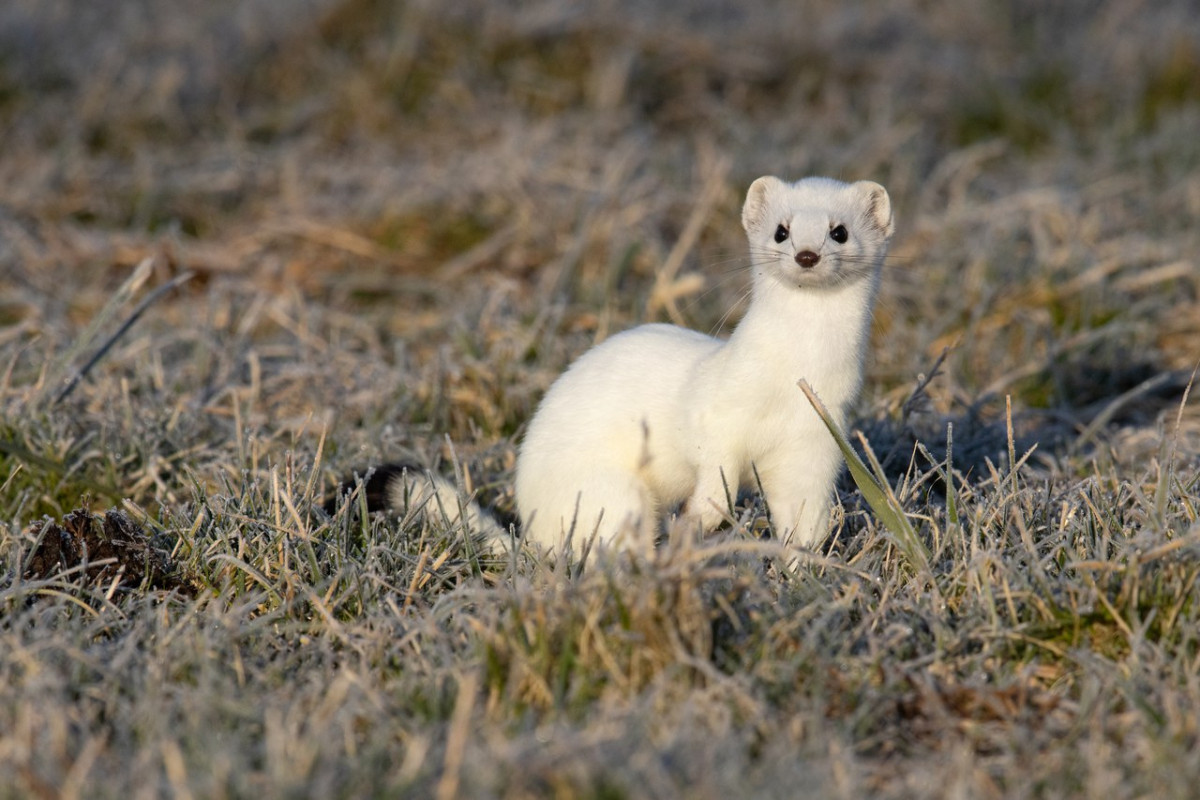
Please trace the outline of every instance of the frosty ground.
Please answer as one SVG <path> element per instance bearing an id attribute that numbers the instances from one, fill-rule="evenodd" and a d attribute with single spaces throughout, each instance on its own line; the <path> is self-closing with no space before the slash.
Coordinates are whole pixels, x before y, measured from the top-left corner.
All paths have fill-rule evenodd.
<path id="1" fill-rule="evenodd" d="M 397 3 L 369 0 L 82 4 L 16 0 L 0 8 L 0 621 L 0 794 L 8 796 L 684 796 L 1188 796 L 1200 775 L 1200 624 L 1199 416 L 1186 394 L 1200 354 L 1200 21 L 1184 0 L 1035 3 L 600 3 Z M 666 545 L 652 561 L 570 563 L 485 556 L 453 525 L 319 510 L 337 480 L 373 462 L 415 460 L 439 469 L 510 522 L 515 448 L 538 399 L 570 360 L 610 334 L 646 320 L 728 333 L 742 310 L 749 276 L 737 211 L 749 181 L 763 174 L 875 179 L 888 187 L 898 219 L 852 437 L 865 460 L 875 458 L 929 557 L 915 560 L 845 478 L 834 536 L 794 570 L 774 556 L 762 503 L 746 495 L 718 536 Z"/>

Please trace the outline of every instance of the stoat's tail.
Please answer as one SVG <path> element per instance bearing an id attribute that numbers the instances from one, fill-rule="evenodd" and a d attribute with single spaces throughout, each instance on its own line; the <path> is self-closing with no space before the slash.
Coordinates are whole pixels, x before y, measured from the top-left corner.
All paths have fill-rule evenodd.
<path id="1" fill-rule="evenodd" d="M 370 468 L 363 478 L 345 480 L 323 506 L 331 516 L 361 484 L 368 512 L 388 511 L 404 519 L 421 523 L 428 520 L 451 529 L 462 529 L 464 520 L 467 533 L 480 537 L 495 550 L 506 550 L 511 542 L 511 535 L 475 501 L 449 481 L 429 469 L 410 463 L 390 463 Z"/>

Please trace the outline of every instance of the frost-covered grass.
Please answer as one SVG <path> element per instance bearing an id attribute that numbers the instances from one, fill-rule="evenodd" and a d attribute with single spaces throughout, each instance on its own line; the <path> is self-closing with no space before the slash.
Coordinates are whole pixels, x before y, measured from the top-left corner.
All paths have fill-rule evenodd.
<path id="1" fill-rule="evenodd" d="M 1200 776 L 1200 416 L 1185 395 L 1200 353 L 1200 21 L 1187 2 L 1035 3 L 618 3 L 390 3 L 383 0 L 84 4 L 15 0 L 0 8 L 0 755 L 0 796 L 798 796 L 1190 796 Z M 586 566 L 487 556 L 447 525 L 319 510 L 338 478 L 372 463 L 414 459 L 443 469 L 509 521 L 515 445 L 539 397 L 570 360 L 610 333 L 649 319 L 726 332 L 739 316 L 748 280 L 738 213 L 747 184 L 763 173 L 869 178 L 888 186 L 899 223 L 880 301 L 867 383 L 850 438 L 882 471 L 930 557 L 914 559 L 845 479 L 836 535 L 793 569 L 775 557 L 762 505 L 745 496 L 735 526 L 703 542 L 672 541 L 651 562 L 596 559 Z M 138 547 L 53 562 L 46 541 L 68 550 L 81 507 L 110 518 Z M 99 360 L 60 400 L 71 379 L 99 351 Z"/>

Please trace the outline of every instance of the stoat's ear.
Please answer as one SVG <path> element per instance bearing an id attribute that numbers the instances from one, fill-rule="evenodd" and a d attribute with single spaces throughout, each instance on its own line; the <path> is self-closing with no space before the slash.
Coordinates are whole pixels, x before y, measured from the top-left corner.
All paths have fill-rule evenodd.
<path id="1" fill-rule="evenodd" d="M 853 186 L 862 199 L 865 210 L 864 218 L 882 232 L 885 238 L 891 236 L 894 231 L 894 222 L 889 195 L 883 186 L 871 181 L 858 181 Z"/>
<path id="2" fill-rule="evenodd" d="M 742 214 L 743 227 L 748 234 L 761 230 L 767 221 L 766 216 L 769 206 L 769 198 L 784 185 L 783 181 L 773 176 L 764 176 L 755 180 L 751 185 L 748 191 Z"/>

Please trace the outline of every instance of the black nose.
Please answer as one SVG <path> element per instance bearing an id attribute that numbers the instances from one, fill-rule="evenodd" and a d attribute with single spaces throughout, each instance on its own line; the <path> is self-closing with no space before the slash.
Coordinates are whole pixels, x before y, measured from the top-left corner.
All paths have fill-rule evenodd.
<path id="1" fill-rule="evenodd" d="M 817 264 L 820 259 L 819 255 L 809 250 L 805 250 L 796 254 L 795 259 L 798 265 L 806 269 L 811 268 Z"/>

